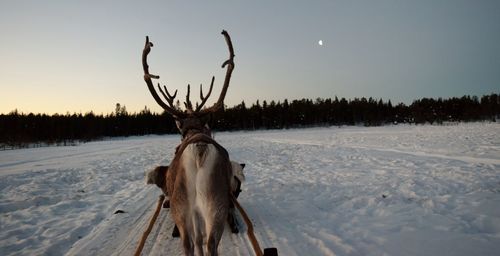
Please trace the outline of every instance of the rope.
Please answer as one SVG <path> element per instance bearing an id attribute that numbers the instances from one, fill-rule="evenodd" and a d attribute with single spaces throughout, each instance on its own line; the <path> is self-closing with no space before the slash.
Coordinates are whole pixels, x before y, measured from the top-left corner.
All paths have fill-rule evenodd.
<path id="1" fill-rule="evenodd" d="M 235 206 L 237 207 L 241 214 L 247 226 L 247 234 L 251 242 L 256 255 L 257 256 L 263 256 L 263 253 L 255 236 L 253 228 L 253 225 L 247 214 L 242 207 L 238 202 L 234 196 L 230 196 Z"/>
<path id="2" fill-rule="evenodd" d="M 245 211 L 239 203 L 234 196 L 231 195 L 231 199 L 234 204 L 238 209 L 242 216 L 247 226 L 247 234 L 251 242 L 256 255 L 257 256 L 263 256 L 263 253 L 257 240 L 255 236 L 252 223 L 250 219 Z M 136 256 L 140 256 L 141 254 L 148 236 L 152 230 L 152 229 L 162 207 L 163 202 L 166 196 L 162 195 L 159 198 L 156 210 L 150 221 L 148 228 L 144 232 L 134 254 Z"/>
<path id="3" fill-rule="evenodd" d="M 148 228 L 145 230 L 136 250 L 134 255 L 137 256 L 139 256 L 141 253 L 145 244 L 147 238 L 152 229 L 155 222 L 157 218 L 162 207 L 163 202 L 165 198 L 165 196 L 160 194 L 156 210 L 150 221 Z"/>

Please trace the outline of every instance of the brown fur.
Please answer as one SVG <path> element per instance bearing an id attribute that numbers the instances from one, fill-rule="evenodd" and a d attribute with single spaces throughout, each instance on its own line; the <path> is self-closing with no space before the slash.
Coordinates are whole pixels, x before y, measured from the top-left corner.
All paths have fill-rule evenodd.
<path id="1" fill-rule="evenodd" d="M 167 198 L 164 202 L 163 208 L 170 208 L 170 200 L 168 199 L 168 193 L 166 187 L 166 173 L 168 170 L 169 166 L 158 166 L 146 174 L 146 178 L 147 184 L 156 184 L 164 193 Z M 230 176 L 231 178 L 231 192 L 236 199 L 241 191 L 241 184 L 245 179 L 243 171 L 245 164 L 236 163 L 231 161 L 232 169 Z M 231 229 L 232 233 L 239 233 L 238 222 L 236 221 L 234 205 L 230 201 L 230 207 L 228 217 L 227 219 Z M 172 233 L 172 237 L 179 237 L 180 235 L 177 226 L 174 225 L 174 229 Z"/>
<path id="2" fill-rule="evenodd" d="M 198 222 L 207 225 L 207 221 L 213 224 L 208 229 L 206 236 L 207 249 L 208 255 L 217 255 L 217 248 L 224 228 L 224 224 L 229 213 L 230 201 L 230 183 L 231 165 L 227 151 L 210 137 L 201 133 L 199 133 L 185 138 L 179 147 L 166 175 L 166 186 L 170 200 L 171 214 L 179 230 L 183 245 L 186 255 L 191 255 L 196 244 L 196 250 L 200 255 L 204 255 L 201 245 L 206 241 L 201 241 L 202 237 L 200 233 L 205 233 L 204 227 L 192 227 L 192 220 L 188 219 L 188 212 L 192 211 L 193 217 L 198 219 Z M 209 144 L 214 145 L 217 152 L 214 166 L 208 181 L 208 185 L 209 189 L 205 198 L 206 198 L 210 213 L 210 220 L 205 220 L 202 214 L 192 209 L 194 202 L 189 202 L 187 186 L 186 168 L 183 164 L 184 150 L 191 144 L 196 145 L 197 152 L 196 163 L 198 169 L 202 166 L 208 153 L 207 150 Z"/>

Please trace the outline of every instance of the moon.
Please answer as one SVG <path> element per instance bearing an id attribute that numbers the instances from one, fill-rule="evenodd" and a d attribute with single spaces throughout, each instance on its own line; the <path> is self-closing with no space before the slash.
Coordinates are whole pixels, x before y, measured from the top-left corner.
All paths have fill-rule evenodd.
<path id="1" fill-rule="evenodd" d="M 318 43 L 318 45 L 323 46 L 323 40 L 319 40 Z"/>

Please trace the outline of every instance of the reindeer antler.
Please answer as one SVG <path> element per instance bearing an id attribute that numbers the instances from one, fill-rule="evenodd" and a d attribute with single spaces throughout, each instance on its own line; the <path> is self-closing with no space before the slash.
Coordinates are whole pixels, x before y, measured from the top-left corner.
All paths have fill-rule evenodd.
<path id="1" fill-rule="evenodd" d="M 169 105 L 162 101 L 162 100 L 157 93 L 154 87 L 153 83 L 151 79 L 159 79 L 160 77 L 156 75 L 149 74 L 149 67 L 147 61 L 147 57 L 151 50 L 151 47 L 153 47 L 153 43 L 149 41 L 149 37 L 146 35 L 146 41 L 142 56 L 142 62 L 144 73 L 144 79 L 147 85 L 150 92 L 157 103 L 167 112 L 176 118 L 182 118 L 186 114 L 178 110 L 174 106 L 173 101 L 177 93 L 177 89 L 172 97 L 169 93 L 165 85 L 165 93 L 161 88 L 158 83 L 158 88 L 162 94 L 169 104 Z"/>
<path id="2" fill-rule="evenodd" d="M 164 90 L 161 89 L 159 82 L 158 85 L 158 89 L 161 93 L 165 99 L 166 99 L 170 106 L 174 106 L 174 104 L 173 102 L 177 94 L 177 90 L 175 91 L 173 95 L 170 95 L 166 86 L 164 84 Z"/>
<path id="3" fill-rule="evenodd" d="M 186 109 L 189 113 L 195 113 L 200 111 L 206 102 L 210 95 L 212 91 L 215 77 L 213 76 L 211 81 L 210 88 L 208 93 L 204 98 L 203 93 L 203 87 L 201 83 L 200 86 L 200 96 L 201 102 L 200 104 L 196 103 L 196 108 L 197 109 L 193 110 L 193 106 L 191 101 L 190 100 L 190 86 L 188 83 L 188 88 L 186 98 L 186 102 L 184 102 Z"/>
<path id="4" fill-rule="evenodd" d="M 228 47 L 229 53 L 229 59 L 225 61 L 222 65 L 223 69 L 226 65 L 227 67 L 226 74 L 221 93 L 218 100 L 212 107 L 199 111 L 197 112 L 201 115 L 204 115 L 210 113 L 215 112 L 224 107 L 224 103 L 223 103 L 227 90 L 229 86 L 231 75 L 235 65 L 234 64 L 234 52 L 232 44 L 231 39 L 227 31 L 223 30 L 221 34 L 223 34 L 225 38 Z M 206 98 L 205 100 L 202 102 L 206 102 Z M 213 77 L 212 82 L 212 84 L 214 79 Z M 211 88 L 210 91 L 211 93 Z"/>
<path id="5" fill-rule="evenodd" d="M 213 75 L 210 86 L 209 91 L 205 97 L 203 95 L 202 84 L 200 84 L 200 99 L 202 100 L 200 104 L 198 106 L 197 104 L 196 112 L 199 112 L 202 108 L 211 94 L 213 87 L 215 77 Z"/>
<path id="6" fill-rule="evenodd" d="M 193 110 L 193 106 L 190 100 L 190 85 L 188 84 L 185 106 L 187 112 L 183 112 L 177 109 L 174 105 L 174 100 L 177 94 L 177 89 L 172 96 L 168 91 L 165 85 L 163 90 L 158 83 L 158 89 L 166 100 L 168 105 L 159 97 L 154 87 L 151 79 L 159 79 L 159 76 L 150 74 L 149 71 L 149 67 L 147 63 L 147 57 L 153 45 L 148 36 L 146 36 L 146 43 L 143 52 L 142 61 L 144 72 L 144 78 L 149 90 L 156 102 L 175 118 L 182 118 L 193 115 L 198 117 L 215 112 L 224 107 L 224 103 L 223 102 L 229 85 L 232 72 L 234 68 L 234 52 L 230 36 L 224 29 L 221 33 L 224 35 L 229 51 L 229 59 L 222 64 L 222 68 L 227 67 L 226 74 L 222 90 L 217 102 L 212 107 L 201 110 L 202 108 L 211 94 L 215 78 L 213 75 L 209 90 L 206 96 L 203 96 L 202 86 L 200 83 L 200 95 L 201 103 L 197 105 L 195 110 Z"/>

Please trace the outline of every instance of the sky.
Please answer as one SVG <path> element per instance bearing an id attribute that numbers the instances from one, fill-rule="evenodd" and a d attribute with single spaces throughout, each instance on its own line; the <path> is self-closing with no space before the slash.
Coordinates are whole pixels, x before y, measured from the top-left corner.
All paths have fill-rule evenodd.
<path id="1" fill-rule="evenodd" d="M 184 102 L 187 84 L 192 85 L 191 101 L 198 101 L 199 84 L 203 84 L 206 92 L 213 74 L 216 78 L 212 95 L 206 105 L 214 104 L 220 92 L 225 72 L 220 66 L 229 56 L 223 36 L 219 33 L 225 28 L 231 36 L 235 53 L 235 67 L 225 101 L 226 105 L 233 106 L 244 101 L 249 106 L 257 100 L 277 101 L 298 99 L 370 97 L 409 104 L 414 100 L 425 97 L 446 98 L 467 95 L 482 95 L 500 92 L 500 1 L 425 0 L 415 1 L 263 1 L 22 1 L 0 1 L 0 113 L 8 113 L 15 109 L 24 113 L 112 113 L 118 102 L 130 112 L 137 112 L 147 107 L 156 112 L 162 112 L 150 94 L 143 79 L 141 56 L 146 34 L 154 44 L 149 57 L 150 73 L 160 75 L 159 82 L 171 91 L 179 90 L 177 98 Z"/>

